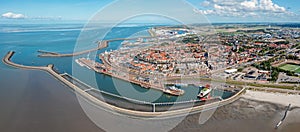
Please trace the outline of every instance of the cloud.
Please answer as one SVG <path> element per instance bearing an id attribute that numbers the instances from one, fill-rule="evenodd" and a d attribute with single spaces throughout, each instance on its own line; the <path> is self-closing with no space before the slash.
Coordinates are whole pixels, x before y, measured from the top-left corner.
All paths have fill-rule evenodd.
<path id="1" fill-rule="evenodd" d="M 256 10 L 258 6 L 258 1 L 257 0 L 253 0 L 251 1 L 245 1 L 241 3 L 241 7 L 242 5 L 245 9 L 252 10 Z"/>
<path id="2" fill-rule="evenodd" d="M 1 15 L 3 18 L 14 19 L 22 19 L 26 18 L 26 16 L 22 14 L 19 14 L 11 12 L 6 12 L 8 13 L 5 13 Z"/>
<path id="3" fill-rule="evenodd" d="M 272 0 L 260 0 L 260 4 L 259 8 L 262 10 L 268 11 L 279 12 L 284 12 L 287 10 L 283 7 L 281 7 L 278 5 L 273 3 Z"/>
<path id="4" fill-rule="evenodd" d="M 205 10 L 194 10 L 195 12 L 200 13 L 207 15 L 213 15 L 231 17 L 233 16 L 238 17 L 249 17 L 247 16 L 256 17 L 265 15 L 268 16 L 293 15 L 294 13 L 288 11 L 287 9 L 276 4 L 271 0 L 205 0 L 202 4 L 205 8 Z"/>

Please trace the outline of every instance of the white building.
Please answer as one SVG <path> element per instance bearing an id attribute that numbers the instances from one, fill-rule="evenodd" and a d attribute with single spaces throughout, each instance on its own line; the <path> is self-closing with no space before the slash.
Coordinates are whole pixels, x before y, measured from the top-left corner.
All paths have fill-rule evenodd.
<path id="1" fill-rule="evenodd" d="M 228 69 L 224 71 L 225 73 L 230 74 L 237 72 L 237 69 Z"/>

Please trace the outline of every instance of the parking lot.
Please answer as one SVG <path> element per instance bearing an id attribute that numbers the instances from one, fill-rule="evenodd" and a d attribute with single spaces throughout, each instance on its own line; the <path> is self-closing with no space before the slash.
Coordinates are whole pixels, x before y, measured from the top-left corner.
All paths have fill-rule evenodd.
<path id="1" fill-rule="evenodd" d="M 281 74 L 280 72 L 277 80 L 276 83 L 298 83 L 299 85 L 300 81 L 300 78 L 299 77 L 289 76 L 284 73 L 281 72 Z"/>

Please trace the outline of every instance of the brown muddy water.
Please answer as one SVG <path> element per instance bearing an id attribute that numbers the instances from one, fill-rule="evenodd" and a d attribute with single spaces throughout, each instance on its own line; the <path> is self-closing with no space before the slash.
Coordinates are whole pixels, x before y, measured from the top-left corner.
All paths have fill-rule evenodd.
<path id="1" fill-rule="evenodd" d="M 100 132 L 105 131 L 99 128 L 87 117 L 79 104 L 75 94 L 63 84 L 59 82 L 50 75 L 41 71 L 20 70 L 12 69 L 0 69 L 0 131 L 5 132 L 74 132 Z M 291 111 L 289 111 L 287 118 L 278 129 L 274 129 L 275 125 L 282 118 L 286 106 L 242 98 L 231 104 L 224 106 L 218 108 L 209 120 L 203 124 L 199 124 L 199 118 L 202 113 L 195 114 L 187 116 L 180 124 L 170 131 L 181 132 L 185 131 L 190 132 L 197 132 L 201 131 L 206 132 L 286 132 L 300 132 L 300 109 L 293 107 Z"/>

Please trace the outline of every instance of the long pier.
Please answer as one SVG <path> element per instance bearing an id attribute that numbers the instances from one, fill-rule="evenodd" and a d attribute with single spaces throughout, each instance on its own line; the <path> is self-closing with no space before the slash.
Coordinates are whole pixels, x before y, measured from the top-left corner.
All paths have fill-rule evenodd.
<path id="1" fill-rule="evenodd" d="M 134 40 L 142 38 L 143 39 L 150 39 L 155 37 L 139 37 L 135 38 L 118 38 L 106 40 L 98 41 L 97 44 L 98 44 L 97 48 L 87 49 L 89 50 L 79 51 L 77 52 L 64 54 L 60 53 L 45 51 L 39 50 L 38 52 L 42 54 L 38 55 L 38 57 L 69 57 L 76 56 L 84 54 L 95 51 L 108 47 L 109 43 L 114 41 L 127 40 Z"/>
<path id="2" fill-rule="evenodd" d="M 108 110 L 114 114 L 115 112 L 124 114 L 135 117 L 146 118 L 156 117 L 165 118 L 169 118 L 176 117 L 181 115 L 185 115 L 188 113 L 196 113 L 202 111 L 219 107 L 230 103 L 239 99 L 240 95 L 244 93 L 246 89 L 247 88 L 244 88 L 234 95 L 229 98 L 216 102 L 214 102 L 198 106 L 191 107 L 173 110 L 170 110 L 162 112 L 156 112 L 154 109 L 152 112 L 148 112 L 136 110 L 133 110 L 120 107 L 113 105 L 101 100 L 84 90 L 80 88 L 76 85 L 74 84 L 70 81 L 63 77 L 63 74 L 59 74 L 53 70 L 53 65 L 51 64 L 45 67 L 31 66 L 27 66 L 18 64 L 11 61 L 11 59 L 15 52 L 11 51 L 6 54 L 6 55 L 2 60 L 5 64 L 14 67 L 24 69 L 29 69 L 46 71 L 47 72 L 58 80 L 65 84 L 81 97 L 92 103 L 102 107 Z M 154 108 L 158 107 L 156 106 L 154 105 Z"/>
<path id="3" fill-rule="evenodd" d="M 38 55 L 38 57 L 69 57 L 76 56 L 84 54 L 95 51 L 105 48 L 108 46 L 109 41 L 105 40 L 104 40 L 100 42 L 98 42 L 98 47 L 96 48 L 91 49 L 77 52 L 72 53 L 64 54 L 53 52 L 43 51 L 39 50 L 38 52 L 42 54 Z"/>
<path id="4" fill-rule="evenodd" d="M 281 124 L 282 124 L 286 117 L 289 110 L 291 106 L 291 104 L 289 104 L 286 109 L 284 115 L 280 121 L 276 124 L 275 129 L 279 128 Z"/>

